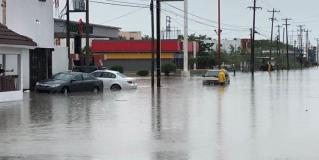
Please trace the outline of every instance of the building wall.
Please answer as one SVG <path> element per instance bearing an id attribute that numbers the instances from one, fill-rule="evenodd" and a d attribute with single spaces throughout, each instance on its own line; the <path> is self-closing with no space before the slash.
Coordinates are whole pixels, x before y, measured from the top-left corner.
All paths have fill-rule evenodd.
<path id="1" fill-rule="evenodd" d="M 141 40 L 142 39 L 142 35 L 141 32 L 121 32 L 120 31 L 119 36 L 127 40 Z"/>
<path id="2" fill-rule="evenodd" d="M 52 74 L 55 74 L 60 72 L 67 71 L 68 69 L 68 61 L 67 48 L 65 47 L 56 47 L 52 54 L 52 64 L 59 64 L 57 65 L 52 65 Z"/>
<path id="3" fill-rule="evenodd" d="M 39 48 L 53 48 L 54 42 L 54 33 L 53 10 L 53 0 L 47 0 L 46 2 L 42 2 L 38 0 L 7 0 L 7 26 L 14 31 L 20 34 L 27 36 L 37 43 Z M 1 11 L 2 13 L 2 6 Z"/>
<path id="4" fill-rule="evenodd" d="M 17 60 L 13 57 L 17 58 L 17 54 L 21 54 L 21 56 L 27 55 L 28 51 L 29 51 L 28 49 L 16 48 L 0 47 L 0 54 L 4 54 L 9 55 L 10 58 L 8 58 L 6 64 L 7 64 L 6 69 L 15 69 L 15 73 L 11 73 L 11 75 L 17 75 L 17 66 L 14 65 L 17 65 Z M 24 61 L 22 56 L 21 59 L 21 68 L 22 66 L 21 75 L 20 90 L 16 91 L 2 92 L 0 92 L 0 102 L 16 101 L 24 99 L 23 98 L 23 94 L 22 90 L 24 87 L 24 79 L 26 79 L 26 75 L 24 72 Z"/>
<path id="5" fill-rule="evenodd" d="M 93 26 L 93 33 L 89 36 L 98 37 L 106 37 L 114 39 L 117 39 L 119 36 L 119 32 L 120 28 L 108 26 L 97 25 L 95 24 L 90 24 L 90 26 Z M 55 19 L 54 22 L 54 33 L 58 35 L 59 35 L 60 39 L 62 37 L 60 36 L 65 37 L 66 29 L 66 22 L 63 20 Z M 73 36 L 75 33 L 70 32 L 72 33 L 69 34 L 73 37 Z M 75 22 L 71 22 L 69 23 L 75 24 Z M 59 37 L 54 37 L 57 38 Z M 84 24 L 85 26 L 85 23 Z"/>
<path id="6" fill-rule="evenodd" d="M 227 53 L 231 53 L 231 46 L 235 47 L 234 48 L 234 51 L 238 51 L 238 48 L 242 47 L 241 46 L 241 41 L 240 39 L 230 40 L 223 39 L 221 42 L 222 47 L 221 45 L 222 52 L 223 51 Z M 216 50 L 217 48 L 217 40 L 213 39 L 215 40 L 212 40 L 212 42 L 214 45 L 213 44 L 213 49 Z"/>

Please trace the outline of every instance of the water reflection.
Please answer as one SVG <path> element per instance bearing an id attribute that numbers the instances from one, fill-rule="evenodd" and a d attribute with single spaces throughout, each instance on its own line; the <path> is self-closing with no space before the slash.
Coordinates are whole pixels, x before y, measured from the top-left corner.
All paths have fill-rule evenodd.
<path id="1" fill-rule="evenodd" d="M 52 102 L 53 104 L 52 96 L 45 96 L 40 95 L 36 96 L 32 96 L 30 101 L 29 102 L 29 111 L 30 119 L 31 123 L 45 125 L 51 123 L 53 119 Z M 40 102 L 42 103 L 39 103 Z"/>
<path id="2" fill-rule="evenodd" d="M 216 143 L 217 151 L 217 158 L 218 160 L 222 160 L 224 159 L 224 155 L 223 150 L 224 152 L 224 147 L 223 140 L 224 142 L 223 135 L 223 128 L 224 124 L 223 119 L 223 100 L 225 91 L 225 87 L 224 86 L 220 86 L 218 89 L 217 102 L 217 116 L 216 114 L 217 122 L 216 126 L 217 138 L 217 145 Z"/>
<path id="3" fill-rule="evenodd" d="M 152 111 L 151 116 L 152 114 L 152 128 L 154 136 L 154 138 L 158 140 L 161 139 L 161 128 L 162 123 L 161 116 L 161 90 L 159 87 L 156 92 L 156 95 L 154 90 L 152 90 L 151 97 L 151 101 Z"/>
<path id="4" fill-rule="evenodd" d="M 166 95 L 163 95 L 162 90 L 170 90 L 169 88 L 163 89 L 161 88 L 156 90 L 156 92 L 152 92 L 152 102 L 151 100 L 152 108 L 152 125 L 151 123 L 152 129 L 153 137 L 156 142 L 154 148 L 159 148 L 161 149 L 153 153 L 152 159 L 157 160 L 166 160 L 170 159 L 179 160 L 188 160 L 188 155 L 187 146 L 188 146 L 186 138 L 188 134 L 188 123 L 187 112 L 189 106 L 187 104 L 188 102 L 186 101 L 180 104 L 177 103 L 175 98 L 171 99 L 172 95 L 169 94 L 165 91 Z M 173 151 L 167 151 L 166 152 L 167 148 L 173 148 Z M 174 94 L 173 91 L 169 93 Z M 188 98 L 184 96 L 185 100 Z"/>

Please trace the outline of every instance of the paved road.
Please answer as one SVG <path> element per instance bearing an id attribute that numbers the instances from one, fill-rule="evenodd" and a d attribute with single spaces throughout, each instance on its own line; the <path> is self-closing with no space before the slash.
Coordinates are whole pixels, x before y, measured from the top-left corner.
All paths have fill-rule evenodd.
<path id="1" fill-rule="evenodd" d="M 26 93 L 24 102 L 6 103 L 0 104 L 0 160 L 143 160 L 302 160 L 319 160 L 319 135 L 319 69 L 300 71 L 284 71 L 269 73 L 256 73 L 254 80 L 247 73 L 238 73 L 236 77 L 231 77 L 231 85 L 224 88 L 217 86 L 202 86 L 201 77 L 185 78 L 170 78 L 164 79 L 162 89 L 152 94 L 149 84 L 149 80 L 139 80 L 140 87 L 136 90 L 129 91 L 113 92 L 106 91 L 102 94 L 82 93 L 73 94 L 67 96 L 52 94 L 44 94 Z"/>

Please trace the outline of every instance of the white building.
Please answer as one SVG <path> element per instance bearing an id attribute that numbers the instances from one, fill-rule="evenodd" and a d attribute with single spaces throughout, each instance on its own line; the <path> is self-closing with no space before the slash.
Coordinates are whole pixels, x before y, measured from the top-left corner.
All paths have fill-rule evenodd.
<path id="1" fill-rule="evenodd" d="M 1 66 L 0 71 L 0 102 L 15 101 L 23 99 L 23 91 L 22 93 L 23 87 L 24 73 L 23 71 L 24 61 L 22 61 L 29 53 L 29 49 L 33 49 L 36 47 L 36 43 L 29 38 L 18 34 L 10 30 L 4 25 L 0 24 L 0 62 Z"/>
<path id="2" fill-rule="evenodd" d="M 239 49 L 241 46 L 241 41 L 240 39 L 236 39 L 230 40 L 225 39 L 221 40 L 221 48 L 222 52 L 224 52 L 228 54 L 231 54 L 229 53 L 233 52 L 239 51 Z M 214 45 L 213 44 L 213 49 L 216 50 L 217 46 L 217 40 L 215 39 L 211 41 Z"/>
<path id="3" fill-rule="evenodd" d="M 66 65 L 59 61 L 55 62 L 51 60 L 57 60 L 58 58 L 54 56 L 59 56 L 62 58 L 67 58 L 66 53 L 54 54 L 54 30 L 53 7 L 53 0 L 2 0 L 2 5 L 0 13 L 0 18 L 2 23 L 6 24 L 10 29 L 20 34 L 31 38 L 38 46 L 34 50 L 30 50 L 29 54 L 25 55 L 22 59 L 23 63 L 23 67 L 24 77 L 23 76 L 24 89 L 32 89 L 36 82 L 36 81 L 41 80 L 47 78 L 51 76 L 56 65 L 62 66 Z M 3 3 L 6 2 L 6 5 Z M 67 65 L 62 69 L 68 66 Z"/>

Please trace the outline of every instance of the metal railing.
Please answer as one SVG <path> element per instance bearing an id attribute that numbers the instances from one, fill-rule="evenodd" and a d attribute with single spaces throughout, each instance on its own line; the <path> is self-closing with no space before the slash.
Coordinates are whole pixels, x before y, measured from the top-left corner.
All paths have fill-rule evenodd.
<path id="1" fill-rule="evenodd" d="M 0 76 L 0 92 L 13 91 L 19 90 L 18 89 L 18 76 L 16 75 L 12 75 L 8 76 Z"/>

